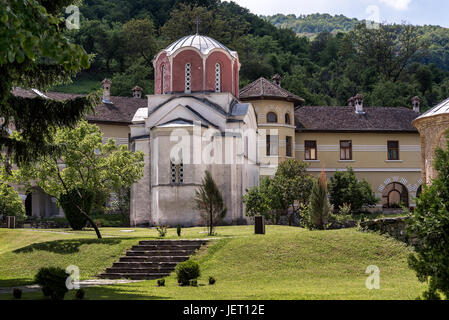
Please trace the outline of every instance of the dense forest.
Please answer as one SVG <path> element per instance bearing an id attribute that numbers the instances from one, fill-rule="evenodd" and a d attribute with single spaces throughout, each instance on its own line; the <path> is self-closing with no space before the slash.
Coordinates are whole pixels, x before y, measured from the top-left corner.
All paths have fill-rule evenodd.
<path id="1" fill-rule="evenodd" d="M 365 104 L 375 106 L 411 106 L 410 99 L 416 95 L 421 97 L 425 108 L 432 106 L 449 96 L 449 37 L 447 29 L 432 26 L 418 27 L 407 25 L 381 25 L 379 29 L 368 28 L 366 24 L 339 15 L 335 21 L 328 15 L 317 15 L 303 18 L 312 21 L 325 16 L 330 27 L 312 28 L 308 31 L 319 31 L 314 38 L 300 36 L 286 25 L 281 28 L 276 27 L 267 17 L 260 17 L 232 2 L 222 2 L 218 0 L 106 0 L 84 0 L 81 9 L 81 29 L 70 31 L 68 35 L 91 55 L 92 62 L 89 71 L 76 76 L 73 84 L 59 87 L 55 90 L 74 92 L 85 92 L 99 87 L 99 83 L 105 76 L 112 79 L 112 95 L 131 96 L 131 88 L 139 84 L 147 94 L 153 93 L 153 72 L 152 59 L 157 52 L 178 38 L 196 32 L 195 19 L 200 18 L 199 33 L 210 36 L 238 52 L 242 66 L 240 74 L 242 87 L 261 76 L 271 78 L 276 72 L 283 76 L 282 86 L 304 98 L 307 105 L 346 105 L 348 98 L 360 92 L 365 96 Z"/>

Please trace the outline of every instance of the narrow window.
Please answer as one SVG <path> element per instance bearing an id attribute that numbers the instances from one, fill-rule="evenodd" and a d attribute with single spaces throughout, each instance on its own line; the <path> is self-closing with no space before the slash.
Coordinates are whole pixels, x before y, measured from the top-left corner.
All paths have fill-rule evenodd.
<path id="1" fill-rule="evenodd" d="M 287 112 L 285 115 L 285 124 L 291 124 L 290 116 Z"/>
<path id="2" fill-rule="evenodd" d="M 272 112 L 269 112 L 267 115 L 267 122 L 270 123 L 277 123 L 278 121 L 277 122 L 277 117 L 276 113 Z"/>
<path id="3" fill-rule="evenodd" d="M 292 137 L 290 136 L 286 136 L 286 156 L 288 157 L 292 157 Z"/>
<path id="4" fill-rule="evenodd" d="M 221 92 L 221 67 L 219 63 L 216 63 L 215 68 L 215 92 Z"/>
<path id="5" fill-rule="evenodd" d="M 387 142 L 388 150 L 388 160 L 399 160 L 399 141 L 389 141 Z"/>
<path id="6" fill-rule="evenodd" d="M 276 135 L 267 135 L 266 138 L 266 155 L 269 156 L 277 156 L 278 154 L 278 136 Z"/>
<path id="7" fill-rule="evenodd" d="M 270 135 L 266 135 L 266 155 L 269 156 L 270 156 L 270 147 L 271 137 Z"/>
<path id="8" fill-rule="evenodd" d="M 191 64 L 189 63 L 188 62 L 185 66 L 185 93 L 191 93 Z"/>
<path id="9" fill-rule="evenodd" d="M 165 94 L 165 76 L 166 74 L 165 65 L 162 65 L 161 70 L 161 93 L 164 94 Z"/>
<path id="10" fill-rule="evenodd" d="M 352 141 L 348 140 L 344 140 L 346 141 L 340 141 L 340 160 L 352 160 Z"/>
<path id="11" fill-rule="evenodd" d="M 316 141 L 305 140 L 305 160 L 317 160 L 317 145 Z"/>
<path id="12" fill-rule="evenodd" d="M 171 183 L 174 184 L 181 184 L 184 182 L 183 177 L 183 163 L 181 162 L 180 164 L 176 164 L 171 161 L 170 163 L 171 165 Z"/>

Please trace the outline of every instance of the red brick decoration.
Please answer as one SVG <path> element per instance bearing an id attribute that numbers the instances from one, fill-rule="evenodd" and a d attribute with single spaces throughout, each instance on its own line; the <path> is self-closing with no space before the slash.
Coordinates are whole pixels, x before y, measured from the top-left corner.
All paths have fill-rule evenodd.
<path id="1" fill-rule="evenodd" d="M 186 92 L 186 64 L 190 64 L 190 92 L 216 92 L 216 88 L 218 87 L 220 92 L 227 92 L 231 93 L 238 98 L 239 92 L 239 63 L 237 53 L 228 49 L 224 46 L 211 38 L 196 35 L 185 37 L 175 42 L 166 49 L 160 52 L 154 61 L 155 77 L 155 94 L 174 93 Z M 216 86 L 216 65 L 219 64 L 219 73 L 220 85 Z"/>

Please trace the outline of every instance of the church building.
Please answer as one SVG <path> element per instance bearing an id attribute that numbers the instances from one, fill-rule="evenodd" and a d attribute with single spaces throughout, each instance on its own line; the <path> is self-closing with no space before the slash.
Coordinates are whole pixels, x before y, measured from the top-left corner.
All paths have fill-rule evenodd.
<path id="1" fill-rule="evenodd" d="M 196 34 L 179 39 L 157 54 L 153 61 L 155 85 L 154 94 L 144 96 L 139 86 L 133 88 L 133 97 L 117 97 L 110 94 L 112 83 L 107 78 L 102 82 L 103 98 L 95 113 L 87 117 L 88 122 L 99 125 L 105 140 L 112 138 L 135 151 L 142 151 L 145 155 L 144 176 L 131 189 L 130 218 L 132 226 L 146 225 L 195 226 L 204 222 L 193 202 L 195 192 L 201 184 L 205 171 L 209 171 L 222 192 L 227 209 L 223 224 L 245 224 L 250 222 L 245 215 L 243 196 L 249 189 L 259 184 L 259 178 L 274 175 L 279 164 L 288 159 L 296 159 L 306 162 L 310 173 L 317 176 L 324 167 L 328 179 L 336 172 L 352 168 L 359 179 L 367 179 L 379 200 L 376 210 L 395 211 L 402 205 L 413 207 L 424 182 L 428 180 L 429 170 L 425 164 L 421 169 L 421 149 L 429 146 L 424 140 L 428 130 L 436 130 L 431 123 L 435 118 L 447 127 L 444 109 L 446 103 L 421 116 L 419 98 L 413 97 L 410 107 L 365 106 L 361 93 L 349 98 L 347 106 L 307 106 L 305 100 L 282 88 L 282 78 L 277 74 L 271 79 L 260 78 L 239 90 L 239 55 L 212 38 Z M 24 197 L 29 215 L 50 217 L 64 214 L 55 206 L 56 200 L 50 198 L 41 190 L 30 190 Z M 78 95 L 47 92 L 45 96 L 52 99 L 69 99 Z M 40 96 L 44 93 L 16 88 L 14 94 L 28 96 Z M 424 134 L 422 139 L 413 124 Z M 441 135 L 441 129 L 436 135 L 438 140 Z"/>

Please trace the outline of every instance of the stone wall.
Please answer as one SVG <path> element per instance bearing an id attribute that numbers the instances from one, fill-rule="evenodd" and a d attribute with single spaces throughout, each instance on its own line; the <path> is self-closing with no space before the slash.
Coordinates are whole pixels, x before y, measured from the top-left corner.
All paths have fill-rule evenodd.
<path id="1" fill-rule="evenodd" d="M 360 227 L 365 231 L 376 231 L 382 234 L 387 234 L 391 236 L 400 241 L 410 244 L 414 245 L 417 241 L 416 237 L 410 237 L 406 231 L 407 225 L 407 217 L 398 217 L 396 218 L 387 218 L 365 221 L 360 223 Z"/>

